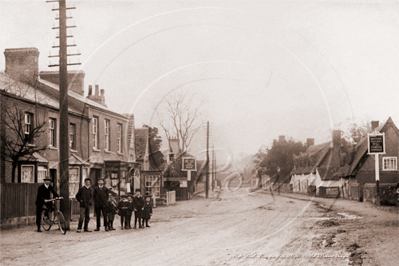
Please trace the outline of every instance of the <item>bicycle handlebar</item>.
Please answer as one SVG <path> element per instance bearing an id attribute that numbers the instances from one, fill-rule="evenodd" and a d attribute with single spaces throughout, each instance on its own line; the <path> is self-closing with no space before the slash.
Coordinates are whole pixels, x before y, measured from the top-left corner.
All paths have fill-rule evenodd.
<path id="1" fill-rule="evenodd" d="M 52 199 L 48 199 L 47 202 L 49 202 L 63 199 L 63 197 L 59 197 Z"/>

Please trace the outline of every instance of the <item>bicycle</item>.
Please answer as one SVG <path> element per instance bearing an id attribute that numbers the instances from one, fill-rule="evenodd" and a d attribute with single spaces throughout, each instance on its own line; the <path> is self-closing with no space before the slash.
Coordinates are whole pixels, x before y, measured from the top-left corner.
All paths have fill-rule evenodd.
<path id="1" fill-rule="evenodd" d="M 45 231 L 49 231 L 52 225 L 54 224 L 58 224 L 60 230 L 65 236 L 66 232 L 66 222 L 64 216 L 61 211 L 60 212 L 57 208 L 57 204 L 55 204 L 54 211 L 52 211 L 53 215 L 52 216 L 52 220 L 49 216 L 49 209 L 46 207 L 42 212 L 42 216 L 41 214 L 42 220 L 42 224 L 41 222 L 42 227 Z M 46 201 L 49 202 L 55 202 L 56 200 L 60 200 L 64 198 L 60 197 L 59 197 Z"/>

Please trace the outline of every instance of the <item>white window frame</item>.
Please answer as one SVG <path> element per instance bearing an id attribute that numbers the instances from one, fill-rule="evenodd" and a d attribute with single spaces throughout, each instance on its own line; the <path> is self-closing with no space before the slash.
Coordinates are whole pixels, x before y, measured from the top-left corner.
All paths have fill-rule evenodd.
<path id="1" fill-rule="evenodd" d="M 92 129 L 93 139 L 94 142 L 93 147 L 95 149 L 99 149 L 98 145 L 99 143 L 98 138 L 99 140 L 98 135 L 98 119 L 97 117 L 93 117 L 92 119 L 93 121 L 93 125 Z"/>
<path id="2" fill-rule="evenodd" d="M 122 124 L 117 124 L 117 134 L 118 148 L 118 152 L 121 153 L 122 153 Z"/>
<path id="3" fill-rule="evenodd" d="M 383 171 L 397 171 L 397 157 L 383 157 Z M 387 166 L 389 167 L 386 167 Z"/>
<path id="4" fill-rule="evenodd" d="M 37 183 L 43 183 L 44 181 L 44 179 L 47 175 L 47 169 L 43 166 L 38 166 L 37 169 Z"/>
<path id="5" fill-rule="evenodd" d="M 57 146 L 56 141 L 57 140 L 56 137 L 56 119 L 54 118 L 49 118 L 49 138 L 50 136 L 49 144 L 50 146 L 55 147 Z"/>
<path id="6" fill-rule="evenodd" d="M 21 183 L 31 183 L 35 183 L 35 165 L 31 164 L 22 164 L 21 167 Z M 24 173 L 23 168 L 26 167 L 31 167 L 33 169 L 31 173 L 32 173 L 32 177 L 31 175 L 30 180 L 33 182 L 24 182 L 25 180 L 24 176 L 23 175 Z"/>
<path id="7" fill-rule="evenodd" d="M 155 198 L 160 198 L 160 191 L 161 177 L 156 175 L 146 175 L 145 178 L 145 187 L 146 193 L 148 192 L 152 197 L 152 195 L 153 190 L 155 193 Z M 159 179 L 155 182 L 153 182 L 157 179 Z M 153 183 L 153 187 L 152 185 Z"/>
<path id="8" fill-rule="evenodd" d="M 28 112 L 25 112 L 25 125 L 24 134 L 27 135 L 31 135 L 32 131 L 32 124 L 33 118 L 33 114 Z M 32 144 L 32 141 L 28 142 Z"/>
<path id="9" fill-rule="evenodd" d="M 110 121 L 106 119 L 104 121 L 104 132 L 105 140 L 104 138 L 105 146 L 105 151 L 110 151 Z"/>

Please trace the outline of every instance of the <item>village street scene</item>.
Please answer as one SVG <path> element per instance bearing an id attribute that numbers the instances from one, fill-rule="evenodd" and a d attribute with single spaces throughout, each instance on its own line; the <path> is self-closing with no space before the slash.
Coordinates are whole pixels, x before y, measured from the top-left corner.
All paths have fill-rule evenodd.
<path id="1" fill-rule="evenodd" d="M 349 3 L 338 1 L 152 1 L 95 1 L 0 1 L 1 32 L 0 81 L 0 265 L 374 265 L 397 265 L 399 241 L 399 78 L 399 6 L 395 3 L 353 0 Z"/>

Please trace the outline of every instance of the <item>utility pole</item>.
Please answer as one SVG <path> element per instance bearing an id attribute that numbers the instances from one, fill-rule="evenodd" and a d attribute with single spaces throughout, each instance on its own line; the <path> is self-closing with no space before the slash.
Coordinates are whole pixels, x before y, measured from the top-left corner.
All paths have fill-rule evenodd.
<path id="1" fill-rule="evenodd" d="M 67 66 L 80 64 L 81 63 L 68 64 L 67 59 L 68 55 L 80 55 L 79 53 L 75 54 L 68 54 L 67 47 L 72 46 L 76 46 L 75 44 L 71 45 L 67 45 L 67 38 L 72 37 L 71 35 L 67 36 L 67 28 L 71 28 L 76 26 L 67 26 L 67 19 L 72 17 L 67 17 L 66 10 L 69 9 L 75 9 L 75 7 L 66 7 L 66 0 L 60 0 L 58 1 L 46 1 L 49 2 L 58 2 L 59 6 L 58 8 L 53 8 L 52 11 L 58 11 L 57 19 L 59 20 L 59 27 L 53 27 L 53 29 L 59 29 L 59 46 L 53 44 L 53 48 L 59 48 L 59 54 L 54 56 L 50 55 L 49 57 L 59 57 L 59 64 L 49 65 L 50 67 L 59 66 L 59 103 L 60 107 L 59 123 L 60 127 L 59 138 L 59 176 L 60 196 L 64 198 L 60 202 L 60 209 L 65 217 L 66 225 L 66 229 L 70 230 L 71 210 L 70 206 L 69 183 L 69 151 L 70 147 L 69 132 L 68 100 L 68 75 Z"/>
<path id="2" fill-rule="evenodd" d="M 209 120 L 207 123 L 207 138 L 206 155 L 206 180 L 205 184 L 206 188 L 206 198 L 209 198 Z"/>

